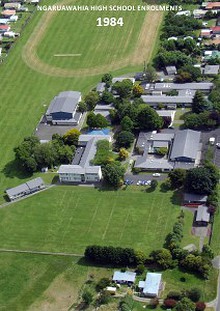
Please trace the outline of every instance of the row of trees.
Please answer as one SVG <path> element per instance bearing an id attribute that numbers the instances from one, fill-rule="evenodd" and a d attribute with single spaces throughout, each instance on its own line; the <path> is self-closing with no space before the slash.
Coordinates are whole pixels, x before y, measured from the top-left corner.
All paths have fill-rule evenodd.
<path id="1" fill-rule="evenodd" d="M 80 133 L 77 129 L 72 129 L 63 136 L 57 135 L 59 134 L 54 134 L 51 141 L 46 143 L 40 143 L 40 140 L 35 136 L 26 137 L 20 145 L 14 149 L 16 159 L 22 168 L 26 171 L 31 173 L 46 167 L 52 168 L 53 166 L 61 164 L 66 164 L 70 163 L 72 159 L 75 152 L 75 145 L 77 144 Z"/>
<path id="2" fill-rule="evenodd" d="M 142 262 L 145 258 L 144 254 L 141 252 L 136 252 L 134 249 L 130 248 L 126 248 L 107 246 L 100 246 L 95 245 L 91 246 L 87 246 L 84 255 L 87 260 L 92 262 L 106 265 L 121 266 L 136 266 Z"/>

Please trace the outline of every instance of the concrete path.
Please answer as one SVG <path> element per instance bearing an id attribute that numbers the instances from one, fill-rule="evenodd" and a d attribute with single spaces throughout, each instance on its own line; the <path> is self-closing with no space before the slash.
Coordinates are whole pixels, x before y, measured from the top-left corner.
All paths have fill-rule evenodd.
<path id="1" fill-rule="evenodd" d="M 0 249 L 0 252 L 13 253 L 30 254 L 43 255 L 60 256 L 77 257 L 84 257 L 84 255 L 75 253 L 56 252 L 37 251 L 28 250 L 24 250 L 8 249 Z"/>

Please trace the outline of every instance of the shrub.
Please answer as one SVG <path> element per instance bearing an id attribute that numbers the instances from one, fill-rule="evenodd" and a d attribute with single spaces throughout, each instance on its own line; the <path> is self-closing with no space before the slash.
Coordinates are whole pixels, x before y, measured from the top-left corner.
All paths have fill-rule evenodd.
<path id="1" fill-rule="evenodd" d="M 110 285 L 111 282 L 110 281 L 108 278 L 103 278 L 101 279 L 100 279 L 96 286 L 96 290 L 99 291 L 103 290 L 105 288 Z"/>
<path id="2" fill-rule="evenodd" d="M 189 298 L 194 302 L 198 302 L 201 296 L 201 290 L 197 288 L 193 288 L 189 290 L 187 294 L 188 298 Z"/>
<path id="3" fill-rule="evenodd" d="M 143 274 L 144 270 L 145 270 L 145 266 L 142 264 L 140 264 L 137 266 L 136 273 L 139 275 Z"/>
<path id="4" fill-rule="evenodd" d="M 171 308 L 171 309 L 175 307 L 177 303 L 176 300 L 172 299 L 165 299 L 164 302 L 164 306 L 167 308 Z"/>
<path id="5" fill-rule="evenodd" d="M 150 300 L 150 305 L 152 309 L 156 309 L 156 308 L 159 304 L 159 299 L 158 298 L 154 298 Z"/>
<path id="6" fill-rule="evenodd" d="M 204 311 L 206 307 L 206 304 L 203 302 L 197 302 L 196 305 L 196 311 Z"/>
<path id="7" fill-rule="evenodd" d="M 170 291 L 167 296 L 168 299 L 178 300 L 177 301 L 182 299 L 182 293 L 178 291 Z"/>

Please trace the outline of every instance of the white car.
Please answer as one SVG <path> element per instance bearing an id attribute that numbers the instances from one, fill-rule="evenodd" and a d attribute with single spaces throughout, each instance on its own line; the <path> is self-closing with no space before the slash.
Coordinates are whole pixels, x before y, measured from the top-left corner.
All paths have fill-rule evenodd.
<path id="1" fill-rule="evenodd" d="M 151 175 L 155 177 L 160 177 L 162 175 L 159 173 L 155 173 Z"/>
<path id="2" fill-rule="evenodd" d="M 216 147 L 220 149 L 220 143 L 216 143 Z"/>

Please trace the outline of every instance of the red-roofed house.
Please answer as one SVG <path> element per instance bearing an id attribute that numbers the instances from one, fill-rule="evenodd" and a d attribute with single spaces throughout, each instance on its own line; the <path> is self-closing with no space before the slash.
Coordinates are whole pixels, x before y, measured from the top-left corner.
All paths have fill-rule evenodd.
<path id="1" fill-rule="evenodd" d="M 203 38 L 210 38 L 212 34 L 212 33 L 211 29 L 201 29 L 200 37 L 201 36 Z"/>
<path id="2" fill-rule="evenodd" d="M 8 17 L 12 16 L 16 14 L 16 11 L 14 10 L 5 10 L 1 12 L 1 15 L 7 18 Z"/>
<path id="3" fill-rule="evenodd" d="M 211 27 L 211 28 L 213 35 L 220 34 L 220 26 L 214 26 L 216 27 Z"/>
<path id="4" fill-rule="evenodd" d="M 0 33 L 2 33 L 6 32 L 10 30 L 10 26 L 8 25 L 0 25 Z"/>
<path id="5" fill-rule="evenodd" d="M 208 10 L 216 10 L 220 9 L 220 2 L 208 2 L 205 8 Z"/>

